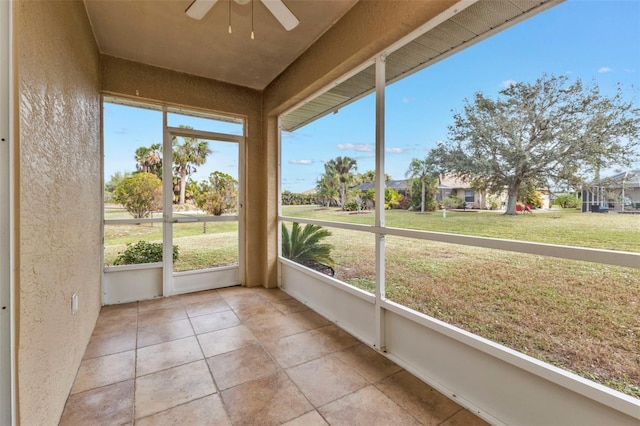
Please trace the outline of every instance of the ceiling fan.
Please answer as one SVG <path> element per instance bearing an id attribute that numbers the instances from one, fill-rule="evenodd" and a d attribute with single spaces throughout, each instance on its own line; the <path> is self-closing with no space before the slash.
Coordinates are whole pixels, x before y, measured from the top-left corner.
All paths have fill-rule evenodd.
<path id="1" fill-rule="evenodd" d="M 282 0 L 260 0 L 288 32 L 298 26 L 299 21 L 291 11 L 287 7 Z M 208 12 L 219 0 L 194 0 L 186 10 L 185 13 L 191 18 L 199 20 L 203 18 Z M 230 1 L 234 1 L 239 4 L 246 4 L 253 0 L 228 0 Z"/>

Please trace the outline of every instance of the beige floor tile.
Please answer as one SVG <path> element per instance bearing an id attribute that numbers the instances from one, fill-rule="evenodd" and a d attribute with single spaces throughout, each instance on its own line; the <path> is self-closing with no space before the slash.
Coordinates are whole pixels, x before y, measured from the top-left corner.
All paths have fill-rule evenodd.
<path id="1" fill-rule="evenodd" d="M 135 350 L 123 352 L 82 361 L 73 386 L 71 390 L 71 394 L 77 393 L 111 384 L 112 384 L 135 378 Z"/>
<path id="2" fill-rule="evenodd" d="M 216 290 L 221 297 L 226 298 L 232 297 L 240 295 L 247 295 L 252 294 L 256 291 L 252 288 L 240 286 L 229 287 L 223 288 Z"/>
<path id="3" fill-rule="evenodd" d="M 369 381 L 373 383 L 400 371 L 401 367 L 391 361 L 374 350 L 361 343 L 351 348 L 337 353 L 336 356 L 359 373 Z"/>
<path id="4" fill-rule="evenodd" d="M 255 293 L 268 300 L 272 302 L 281 301 L 289 299 L 292 299 L 292 297 L 279 289 L 274 288 L 272 289 L 262 288 L 260 287 L 255 289 Z"/>
<path id="5" fill-rule="evenodd" d="M 226 311 L 193 317 L 190 320 L 196 334 L 200 334 L 232 327 L 243 324 L 232 310 L 228 310 Z"/>
<path id="6" fill-rule="evenodd" d="M 187 337 L 195 335 L 190 322 L 188 319 L 181 319 L 183 320 L 169 321 L 138 328 L 137 339 L 137 347 L 140 348 Z"/>
<path id="7" fill-rule="evenodd" d="M 148 300 L 138 302 L 138 312 L 141 313 L 153 310 L 173 307 L 180 306 L 181 302 L 177 297 L 159 297 L 159 298 Z"/>
<path id="8" fill-rule="evenodd" d="M 219 312 L 227 311 L 231 309 L 227 303 L 221 297 L 216 299 L 212 299 L 200 301 L 193 303 L 185 304 L 184 306 L 186 310 L 189 317 L 198 317 L 196 316 L 211 314 Z"/>
<path id="9" fill-rule="evenodd" d="M 97 425 L 116 425 L 129 424 L 132 422 L 133 408 L 134 380 L 126 381 L 71 395 L 68 399 L 58 426 Z"/>
<path id="10" fill-rule="evenodd" d="M 404 408 L 425 425 L 434 425 L 439 424 L 460 410 L 460 406 L 451 400 L 406 371 L 402 371 L 386 378 L 375 385 L 379 389 L 400 406 Z"/>
<path id="11" fill-rule="evenodd" d="M 225 353 L 206 359 L 212 373 L 217 387 L 221 390 L 227 389 L 233 386 L 273 374 L 278 370 L 278 367 L 259 344 L 253 344 L 234 351 Z"/>
<path id="12" fill-rule="evenodd" d="M 283 426 L 327 426 L 328 424 L 316 410 L 314 410 L 301 416 L 288 422 L 283 424 Z"/>
<path id="13" fill-rule="evenodd" d="M 187 315 L 183 305 L 167 307 L 145 311 L 138 314 L 138 327 L 144 328 L 165 322 L 178 320 L 187 319 Z"/>
<path id="14" fill-rule="evenodd" d="M 198 335 L 197 337 L 206 358 L 232 351 L 257 342 L 257 340 L 248 328 L 241 324 L 240 326 L 228 328 Z"/>
<path id="15" fill-rule="evenodd" d="M 318 338 L 309 331 L 306 332 L 288 336 L 276 340 L 264 341 L 263 343 L 268 352 L 272 355 L 278 364 L 283 368 L 288 368 L 318 358 L 331 352 L 331 350 L 321 343 Z"/>
<path id="16" fill-rule="evenodd" d="M 317 338 L 320 343 L 326 346 L 329 351 L 339 351 L 356 345 L 360 342 L 348 333 L 335 325 L 330 325 L 310 331 L 313 336 Z"/>
<path id="17" fill-rule="evenodd" d="M 314 406 L 318 407 L 364 387 L 370 384 L 363 377 L 336 357 L 330 355 L 308 362 L 286 370 L 287 374 Z"/>
<path id="18" fill-rule="evenodd" d="M 204 358 L 198 342 L 195 336 L 191 336 L 183 339 L 175 340 L 141 348 L 137 350 L 136 373 L 137 377 L 180 365 L 190 363 Z"/>
<path id="19" fill-rule="evenodd" d="M 325 318 L 315 312 L 311 310 L 307 310 L 292 314 L 289 314 L 288 317 L 294 322 L 308 330 L 319 328 L 331 324 L 331 322 Z"/>
<path id="20" fill-rule="evenodd" d="M 441 424 L 443 426 L 489 426 L 489 423 L 486 422 L 467 410 L 461 409 L 460 411 L 451 417 Z"/>
<path id="21" fill-rule="evenodd" d="M 242 294 L 231 296 L 223 296 L 225 300 L 229 305 L 234 310 L 259 306 L 261 305 L 270 304 L 270 302 L 266 300 L 258 294 L 252 291 L 251 293 Z"/>
<path id="22" fill-rule="evenodd" d="M 382 426 L 391 425 L 397 426 L 406 425 L 419 425 L 420 423 L 407 412 L 396 404 L 377 389 L 371 385 L 319 408 L 319 411 L 329 424 L 337 426 L 342 425 L 354 426 L 357 425 L 378 425 Z"/>
<path id="23" fill-rule="evenodd" d="M 157 426 L 174 425 L 197 426 L 211 425 L 220 426 L 230 426 L 231 424 L 224 407 L 218 394 L 214 394 L 184 404 L 150 416 L 135 421 L 137 426 Z"/>
<path id="24" fill-rule="evenodd" d="M 277 314 L 250 320 L 246 322 L 246 325 L 258 339 L 263 341 L 272 340 L 299 333 L 306 331 L 302 326 L 293 321 L 287 316 L 278 312 Z"/>
<path id="25" fill-rule="evenodd" d="M 83 358 L 84 359 L 88 359 L 135 349 L 136 345 L 136 331 L 134 330 L 122 333 L 114 333 L 99 335 L 95 335 L 91 337 Z"/>
<path id="26" fill-rule="evenodd" d="M 265 426 L 278 425 L 298 417 L 314 408 L 282 371 L 270 376 L 233 387 L 222 392 L 222 397 L 233 425 L 260 425 Z"/>
<path id="27" fill-rule="evenodd" d="M 293 298 L 288 299 L 280 301 L 272 301 L 273 305 L 284 314 L 290 314 L 299 312 L 304 311 L 309 309 L 309 307 Z"/>
<path id="28" fill-rule="evenodd" d="M 138 312 L 137 302 L 130 303 L 104 306 L 101 309 L 99 318 L 103 319 L 107 319 L 120 318 L 127 316 L 136 316 Z"/>
<path id="29" fill-rule="evenodd" d="M 97 321 L 92 334 L 95 336 L 100 335 L 118 333 L 125 333 L 131 331 L 135 331 L 137 327 L 137 316 L 135 315 L 113 316 L 99 317 Z"/>
<path id="30" fill-rule="evenodd" d="M 175 296 L 181 303 L 186 304 L 199 302 L 213 299 L 217 299 L 221 298 L 217 290 L 209 290 L 203 291 L 193 293 L 189 293 Z"/>
<path id="31" fill-rule="evenodd" d="M 136 379 L 135 398 L 135 415 L 136 419 L 148 416 L 205 396 L 214 394 L 216 390 L 211 376 L 205 361 L 202 360 L 150 374 Z"/>
<path id="32" fill-rule="evenodd" d="M 234 308 L 234 311 L 236 314 L 242 321 L 247 322 L 251 321 L 253 322 L 257 322 L 265 320 L 270 317 L 279 315 L 283 314 L 272 304 L 267 302 L 262 303 L 264 304 L 258 304 L 249 306 L 245 306 Z"/>

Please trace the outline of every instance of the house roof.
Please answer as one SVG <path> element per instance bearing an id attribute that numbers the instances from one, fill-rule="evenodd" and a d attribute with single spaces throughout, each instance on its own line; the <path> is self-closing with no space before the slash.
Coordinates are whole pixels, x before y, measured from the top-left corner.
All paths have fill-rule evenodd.
<path id="1" fill-rule="evenodd" d="M 603 186 L 610 187 L 614 186 L 630 188 L 640 188 L 640 169 L 633 170 L 629 170 L 625 171 L 603 178 L 598 181 L 593 182 L 592 185 L 597 186 Z"/>

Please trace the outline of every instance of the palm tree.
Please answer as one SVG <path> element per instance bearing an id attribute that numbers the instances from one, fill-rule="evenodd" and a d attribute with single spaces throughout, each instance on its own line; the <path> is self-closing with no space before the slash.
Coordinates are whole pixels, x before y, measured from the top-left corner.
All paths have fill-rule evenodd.
<path id="1" fill-rule="evenodd" d="M 301 228 L 298 222 L 293 222 L 291 232 L 290 232 L 283 222 L 282 227 L 282 256 L 293 261 L 307 266 L 312 267 L 318 264 L 326 266 L 332 269 L 335 267 L 335 262 L 331 255 L 332 245 L 319 242 L 325 238 L 331 236 L 331 232 L 317 225 L 308 224 Z"/>
<path id="2" fill-rule="evenodd" d="M 317 182 L 316 191 L 316 197 L 322 202 L 326 204 L 326 207 L 330 207 L 333 200 L 337 200 L 339 193 L 340 182 L 336 172 L 327 164 L 325 164 L 325 173 L 321 176 Z"/>
<path id="3" fill-rule="evenodd" d="M 186 187 L 188 176 L 197 171 L 195 166 L 199 166 L 205 163 L 207 155 L 212 152 L 208 147 L 208 142 L 192 137 L 182 137 L 183 143 L 179 145 L 178 138 L 173 137 L 173 156 L 174 170 L 179 178 L 180 187 L 179 204 L 184 204 L 185 200 Z"/>
<path id="4" fill-rule="evenodd" d="M 425 202 L 426 186 L 428 178 L 437 178 L 439 175 L 432 161 L 428 157 L 422 160 L 417 158 L 413 158 L 405 175 L 407 177 L 413 179 L 420 179 L 421 185 L 421 213 L 424 213 L 425 209 Z"/>
<path id="5" fill-rule="evenodd" d="M 153 144 L 149 147 L 140 147 L 135 151 L 136 169 L 141 172 L 146 172 L 153 173 L 161 179 L 162 177 L 162 153 L 160 144 Z"/>
<path id="6" fill-rule="evenodd" d="M 325 169 L 329 168 L 335 171 L 340 182 L 341 200 L 341 206 L 344 211 L 346 200 L 346 189 L 347 183 L 354 177 L 350 170 L 357 170 L 356 160 L 346 156 L 344 157 L 338 157 L 329 161 L 325 165 Z"/>

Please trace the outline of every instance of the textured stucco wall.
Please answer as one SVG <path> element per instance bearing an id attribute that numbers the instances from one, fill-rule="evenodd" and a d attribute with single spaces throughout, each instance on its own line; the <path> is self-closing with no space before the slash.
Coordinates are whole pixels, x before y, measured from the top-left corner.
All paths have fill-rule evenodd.
<path id="1" fill-rule="evenodd" d="M 402 1 L 360 1 L 332 28 L 326 33 L 263 91 L 264 130 L 266 149 L 265 155 L 267 171 L 266 193 L 267 246 L 266 250 L 268 285 L 275 285 L 277 278 L 276 269 L 277 249 L 277 195 L 278 143 L 278 133 L 275 120 L 277 115 L 287 110 L 369 59 L 455 4 L 459 0 L 433 0 L 425 1 L 406 0 Z"/>
<path id="2" fill-rule="evenodd" d="M 101 216 L 100 81 L 99 56 L 82 2 L 59 1 L 55 2 L 19 1 L 14 3 L 14 44 L 16 135 L 16 249 L 17 359 L 18 421 L 24 425 L 54 425 L 58 422 L 100 309 L 101 277 Z M 71 297 L 74 292 L 79 295 L 79 312 L 71 315 Z"/>
<path id="3" fill-rule="evenodd" d="M 262 133 L 261 92 L 248 88 L 120 59 L 108 56 L 102 56 L 102 88 L 105 93 L 123 96 L 142 101 L 146 100 L 180 106 L 203 109 L 216 112 L 242 116 L 247 120 L 247 128 L 244 163 L 245 198 L 243 203 L 245 218 L 245 282 L 247 286 L 267 286 L 268 277 L 266 273 L 266 200 L 267 164 Z"/>

